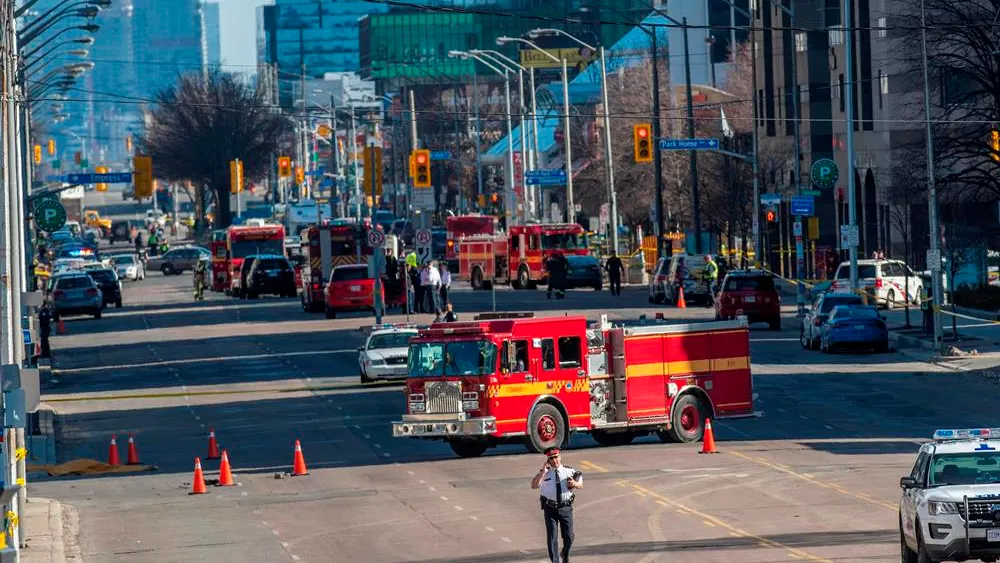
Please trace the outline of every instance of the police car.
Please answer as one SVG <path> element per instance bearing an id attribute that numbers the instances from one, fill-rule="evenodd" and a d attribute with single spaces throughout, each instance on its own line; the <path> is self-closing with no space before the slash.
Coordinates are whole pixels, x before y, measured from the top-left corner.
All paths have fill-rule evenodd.
<path id="1" fill-rule="evenodd" d="M 377 380 L 400 379 L 406 378 L 408 371 L 408 350 L 410 338 L 417 335 L 418 329 L 412 325 L 377 325 L 365 330 L 369 332 L 363 346 L 358 349 L 358 355 L 361 383 L 369 383 Z"/>
<path id="2" fill-rule="evenodd" d="M 909 475 L 901 478 L 900 529 L 902 561 L 906 563 L 977 560 L 994 562 L 1000 560 L 1000 428 L 937 430 L 933 442 L 923 445 Z"/>

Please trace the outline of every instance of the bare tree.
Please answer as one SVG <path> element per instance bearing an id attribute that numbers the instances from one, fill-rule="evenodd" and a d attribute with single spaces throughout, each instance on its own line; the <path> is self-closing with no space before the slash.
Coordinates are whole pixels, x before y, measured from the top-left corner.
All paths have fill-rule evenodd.
<path id="1" fill-rule="evenodd" d="M 192 181 L 196 186 L 205 185 L 212 190 L 217 205 L 215 221 L 218 227 L 229 226 L 230 160 L 239 159 L 244 163 L 244 176 L 249 181 L 265 176 L 270 166 L 270 157 L 276 152 L 283 137 L 290 133 L 291 125 L 287 117 L 273 112 L 266 104 L 266 92 L 255 89 L 238 75 L 213 70 L 206 77 L 199 73 L 181 76 L 177 83 L 159 92 L 144 132 L 137 142 L 138 149 L 152 158 L 156 177 L 174 182 Z"/>

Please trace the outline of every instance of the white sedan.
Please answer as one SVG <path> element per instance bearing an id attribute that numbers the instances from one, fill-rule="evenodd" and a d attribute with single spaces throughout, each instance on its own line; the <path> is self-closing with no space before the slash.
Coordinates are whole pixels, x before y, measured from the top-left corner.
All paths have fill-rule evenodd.
<path id="1" fill-rule="evenodd" d="M 416 336 L 418 332 L 415 328 L 406 328 L 390 327 L 388 328 L 377 328 L 371 331 L 363 346 L 358 348 L 359 356 L 360 379 L 362 383 L 369 383 L 377 380 L 402 379 L 406 377 L 408 372 L 408 350 L 410 338 Z"/>
<path id="2" fill-rule="evenodd" d="M 145 268 L 143 263 L 135 254 L 112 255 L 111 260 L 116 271 L 119 277 L 124 280 L 138 281 L 145 278 Z"/>

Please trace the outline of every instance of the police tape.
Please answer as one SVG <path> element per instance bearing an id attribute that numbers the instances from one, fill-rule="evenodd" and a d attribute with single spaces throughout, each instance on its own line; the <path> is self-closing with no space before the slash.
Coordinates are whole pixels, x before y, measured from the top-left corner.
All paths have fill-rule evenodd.
<path id="1" fill-rule="evenodd" d="M 990 319 L 986 319 L 956 312 L 954 311 L 949 311 L 939 306 L 935 306 L 934 310 L 939 313 L 958 318 L 980 322 L 984 324 L 995 325 L 1000 325 L 1000 321 Z"/>

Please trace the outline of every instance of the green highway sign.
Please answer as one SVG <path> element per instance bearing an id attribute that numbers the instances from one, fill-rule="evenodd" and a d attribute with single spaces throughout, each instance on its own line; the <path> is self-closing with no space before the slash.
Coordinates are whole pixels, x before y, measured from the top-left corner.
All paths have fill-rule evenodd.
<path id="1" fill-rule="evenodd" d="M 66 210 L 58 199 L 48 198 L 43 198 L 38 201 L 34 207 L 34 221 L 38 228 L 47 232 L 53 232 L 59 230 L 65 225 L 67 218 Z"/>
<path id="2" fill-rule="evenodd" d="M 813 162 L 810 173 L 812 184 L 816 187 L 822 189 L 831 189 L 835 186 L 839 178 L 839 170 L 835 161 L 827 158 L 822 158 Z"/>

